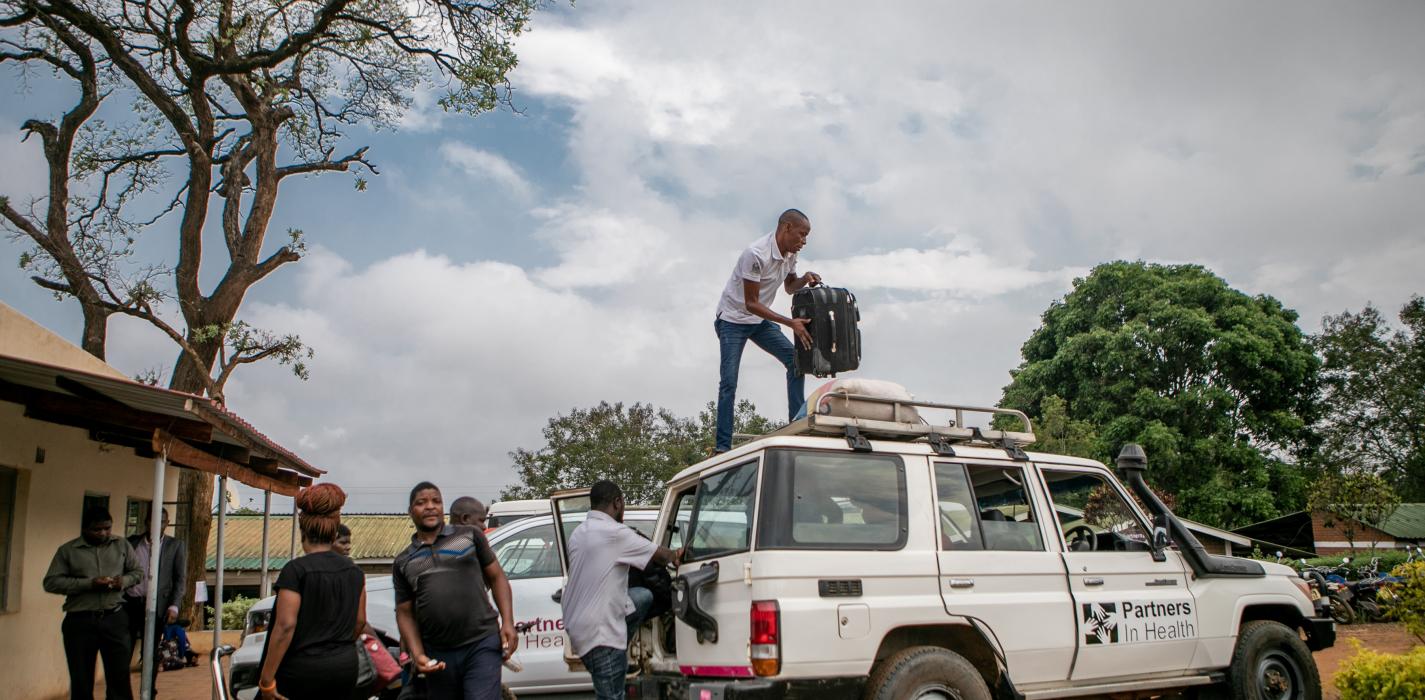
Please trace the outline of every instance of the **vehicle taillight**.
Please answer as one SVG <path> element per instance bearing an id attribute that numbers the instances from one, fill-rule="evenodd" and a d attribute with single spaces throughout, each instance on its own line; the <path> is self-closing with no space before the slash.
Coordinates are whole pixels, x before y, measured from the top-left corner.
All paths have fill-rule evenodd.
<path id="1" fill-rule="evenodd" d="M 774 601 L 753 601 L 751 611 L 751 660 L 754 673 L 758 676 L 776 676 L 780 671 L 780 615 L 778 603 Z"/>

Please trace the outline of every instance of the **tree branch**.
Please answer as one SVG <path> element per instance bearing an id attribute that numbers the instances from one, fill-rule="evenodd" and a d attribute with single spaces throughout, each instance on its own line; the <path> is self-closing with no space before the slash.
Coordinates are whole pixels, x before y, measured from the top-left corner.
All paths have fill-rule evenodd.
<path id="1" fill-rule="evenodd" d="M 379 170 L 364 157 L 370 147 L 362 147 L 352 154 L 334 161 L 330 159 L 330 152 L 320 161 L 283 166 L 277 169 L 277 175 L 280 180 L 289 176 L 316 172 L 333 171 L 348 171 L 353 164 L 360 164 L 373 173 L 379 174 Z"/>

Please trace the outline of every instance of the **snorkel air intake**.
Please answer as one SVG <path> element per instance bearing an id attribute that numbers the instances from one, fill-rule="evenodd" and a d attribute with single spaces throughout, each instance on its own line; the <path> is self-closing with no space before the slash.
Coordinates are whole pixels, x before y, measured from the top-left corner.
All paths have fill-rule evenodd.
<path id="1" fill-rule="evenodd" d="M 1260 577 L 1266 574 L 1260 563 L 1252 560 L 1209 554 L 1191 532 L 1161 501 L 1144 480 L 1147 463 L 1146 453 L 1139 444 L 1129 443 L 1123 446 L 1116 460 L 1117 467 L 1124 481 L 1142 503 L 1151 511 L 1155 521 L 1155 532 L 1152 545 L 1156 555 L 1162 545 L 1157 530 L 1165 529 L 1198 577 Z"/>

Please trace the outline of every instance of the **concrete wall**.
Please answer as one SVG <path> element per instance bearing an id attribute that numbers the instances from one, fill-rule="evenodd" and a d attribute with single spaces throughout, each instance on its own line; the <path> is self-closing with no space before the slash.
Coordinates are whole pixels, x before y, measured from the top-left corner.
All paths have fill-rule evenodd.
<path id="1" fill-rule="evenodd" d="M 68 690 L 67 673 L 60 632 L 62 597 L 44 592 L 41 582 L 57 547 L 78 535 L 85 491 L 108 494 L 117 532 L 122 535 L 122 518 L 128 497 L 149 500 L 153 497 L 153 460 L 136 456 L 132 449 L 105 445 L 88 440 L 88 431 L 27 419 L 20 405 L 0 401 L 0 466 L 16 469 L 19 476 L 9 566 L 10 587 L 5 610 L 0 613 L 0 657 L 7 661 L 0 698 L 45 698 L 66 696 Z M 175 500 L 178 469 L 168 468 L 164 500 Z M 44 463 L 35 463 L 37 447 L 45 450 Z"/>

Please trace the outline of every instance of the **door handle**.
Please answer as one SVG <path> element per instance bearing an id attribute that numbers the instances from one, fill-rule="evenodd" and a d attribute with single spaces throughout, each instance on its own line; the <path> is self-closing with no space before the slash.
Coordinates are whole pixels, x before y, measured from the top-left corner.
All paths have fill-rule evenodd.
<path id="1" fill-rule="evenodd" d="M 1084 585 L 1089 586 L 1100 586 L 1104 584 L 1104 579 L 1100 577 L 1085 577 L 1083 580 Z"/>
<path id="2" fill-rule="evenodd" d="M 972 588 L 974 585 L 974 578 L 951 578 L 948 585 L 952 588 Z"/>
<path id="3" fill-rule="evenodd" d="M 1170 587 L 1178 585 L 1176 579 L 1168 578 L 1160 578 L 1145 583 L 1144 585 L 1150 587 Z"/>

